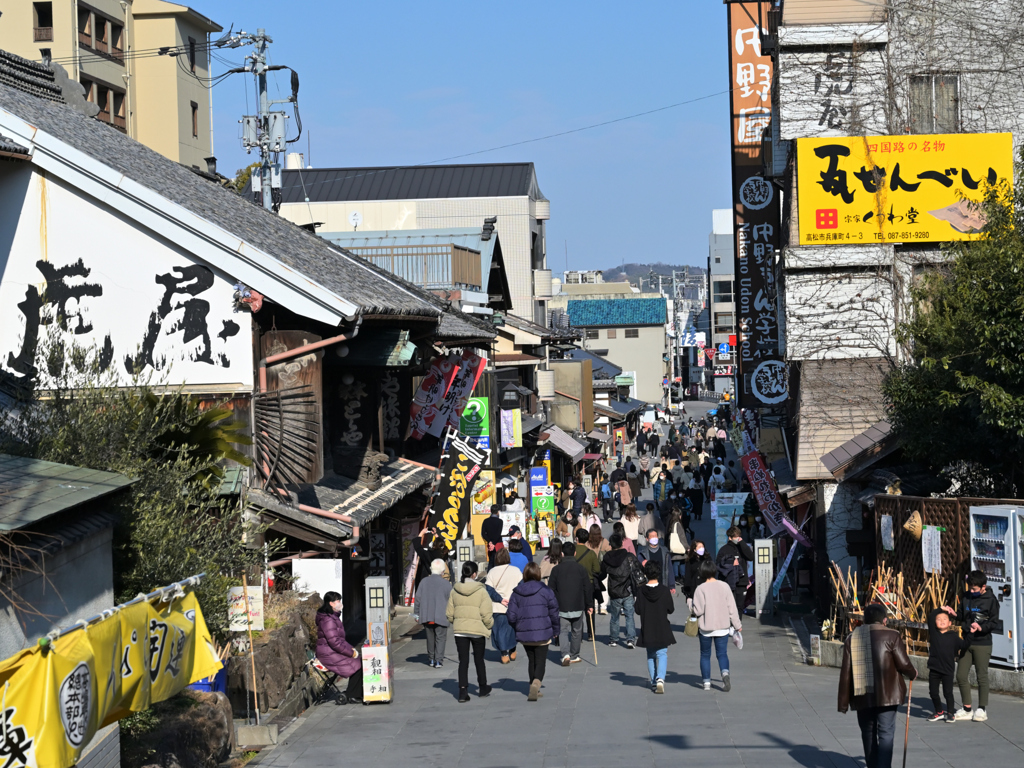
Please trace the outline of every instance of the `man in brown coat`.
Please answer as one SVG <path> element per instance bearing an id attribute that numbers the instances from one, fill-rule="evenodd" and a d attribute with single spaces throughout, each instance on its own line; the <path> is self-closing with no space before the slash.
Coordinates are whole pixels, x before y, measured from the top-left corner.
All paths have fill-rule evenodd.
<path id="1" fill-rule="evenodd" d="M 885 627 L 887 612 L 885 606 L 871 603 L 864 610 L 864 624 L 856 629 L 845 641 L 838 693 L 838 710 L 845 714 L 851 707 L 857 714 L 864 748 L 866 768 L 891 768 L 893 751 L 897 708 L 907 699 L 907 688 L 903 678 L 916 679 L 917 673 L 908 656 L 904 642 L 898 632 Z"/>

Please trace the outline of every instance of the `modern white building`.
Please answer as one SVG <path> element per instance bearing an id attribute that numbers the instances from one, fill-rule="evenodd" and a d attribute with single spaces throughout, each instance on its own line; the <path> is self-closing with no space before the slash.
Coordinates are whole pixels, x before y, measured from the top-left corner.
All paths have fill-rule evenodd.
<path id="1" fill-rule="evenodd" d="M 551 274 L 546 265 L 545 223 L 550 217 L 550 202 L 540 191 L 533 163 L 496 164 L 352 168 L 296 168 L 283 170 L 281 215 L 300 225 L 315 223 L 318 231 L 333 233 L 479 227 L 486 218 L 497 217 L 495 226 L 502 244 L 512 300 L 512 314 L 546 326 L 546 300 L 551 296 Z"/>
<path id="2" fill-rule="evenodd" d="M 737 331 L 735 296 L 735 271 L 733 225 L 733 212 L 729 209 L 717 209 L 712 211 L 712 231 L 709 238 L 708 277 L 708 294 L 710 298 L 710 334 L 707 343 L 714 346 L 716 350 L 723 344 L 728 345 L 728 353 L 723 355 L 716 351 L 714 358 L 704 363 L 711 366 L 712 386 L 716 392 L 723 392 L 734 388 L 735 351 Z"/>

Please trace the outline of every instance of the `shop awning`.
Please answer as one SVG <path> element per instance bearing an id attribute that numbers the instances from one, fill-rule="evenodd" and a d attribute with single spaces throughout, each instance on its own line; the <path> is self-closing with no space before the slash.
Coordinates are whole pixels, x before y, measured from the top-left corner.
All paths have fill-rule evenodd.
<path id="1" fill-rule="evenodd" d="M 540 436 L 540 443 L 550 445 L 569 458 L 573 464 L 582 460 L 586 452 L 586 446 L 581 444 L 557 426 L 548 425 Z"/>
<path id="2" fill-rule="evenodd" d="M 249 505 L 262 508 L 273 517 L 272 528 L 327 549 L 333 549 L 336 542 L 349 538 L 352 533 L 350 525 L 297 509 L 299 504 L 350 516 L 361 528 L 402 500 L 430 483 L 434 475 L 434 469 L 402 459 L 396 459 L 382 467 L 382 480 L 379 488 L 371 489 L 353 479 L 332 475 L 315 484 L 290 485 L 286 487 L 292 503 L 267 491 L 251 488 L 246 495 Z"/>
<path id="3" fill-rule="evenodd" d="M 585 461 L 594 461 L 602 459 L 603 455 L 599 453 L 585 453 L 582 458 Z"/>
<path id="4" fill-rule="evenodd" d="M 587 438 L 601 442 L 606 442 L 610 441 L 611 437 L 609 434 L 600 430 L 594 430 L 587 434 Z"/>
<path id="5" fill-rule="evenodd" d="M 821 457 L 821 461 L 837 480 L 866 469 L 898 448 L 898 442 L 892 432 L 891 424 L 884 420 L 878 422 L 863 432 Z"/>
<path id="6" fill-rule="evenodd" d="M 522 430 L 523 434 L 531 432 L 542 426 L 544 420 L 533 416 L 523 415 L 521 420 L 522 422 Z"/>

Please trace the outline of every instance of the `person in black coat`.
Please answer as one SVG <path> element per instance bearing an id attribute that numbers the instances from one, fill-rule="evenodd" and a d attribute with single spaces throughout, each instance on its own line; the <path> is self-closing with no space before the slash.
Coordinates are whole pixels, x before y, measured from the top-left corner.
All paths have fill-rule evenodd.
<path id="1" fill-rule="evenodd" d="M 719 573 L 719 578 L 728 583 L 734 594 L 736 601 L 738 613 L 743 617 L 746 593 L 749 586 L 748 563 L 754 560 L 754 554 L 751 548 L 743 539 L 742 531 L 738 526 L 733 526 L 726 531 L 729 541 L 720 549 L 716 557 L 716 563 Z"/>
<path id="2" fill-rule="evenodd" d="M 637 598 L 635 610 L 642 620 L 639 635 L 639 645 L 647 650 L 648 666 L 653 693 L 664 694 L 664 681 L 667 670 L 667 652 L 668 646 L 676 643 L 668 615 L 674 612 L 674 599 L 668 588 L 660 583 L 661 569 L 658 563 L 648 562 L 644 569 L 648 582 L 640 588 Z"/>
<path id="3" fill-rule="evenodd" d="M 682 591 L 687 600 L 692 600 L 695 590 L 704 580 L 700 575 L 701 562 L 714 562 L 711 554 L 707 552 L 704 542 L 700 540 L 693 540 L 684 560 L 684 572 L 682 586 Z"/>
<path id="4" fill-rule="evenodd" d="M 481 525 L 481 536 L 487 544 L 488 556 L 488 568 L 494 567 L 494 557 L 499 545 L 503 545 L 502 532 L 504 523 L 499 515 L 500 508 L 497 504 L 491 505 L 491 514 Z"/>
<path id="5" fill-rule="evenodd" d="M 562 666 L 580 662 L 583 629 L 586 615 L 593 612 L 593 586 L 590 573 L 575 559 L 576 545 L 572 541 L 563 543 L 562 550 L 563 557 L 559 564 L 553 568 L 549 577 L 548 585 L 554 593 L 558 603 L 560 621 L 559 644 L 562 655 Z"/>

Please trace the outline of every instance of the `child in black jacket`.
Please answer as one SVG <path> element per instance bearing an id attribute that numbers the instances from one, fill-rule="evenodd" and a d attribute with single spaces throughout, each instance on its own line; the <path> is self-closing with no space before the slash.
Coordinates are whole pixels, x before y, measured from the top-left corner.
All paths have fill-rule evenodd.
<path id="1" fill-rule="evenodd" d="M 929 671 L 929 689 L 935 713 L 930 719 L 931 722 L 943 721 L 952 723 L 955 719 L 953 686 L 956 668 L 956 662 L 962 650 L 967 647 L 967 643 L 953 627 L 951 615 L 941 607 L 930 612 L 928 619 L 929 631 L 929 655 L 927 664 Z M 939 697 L 940 683 L 946 704 L 945 710 Z"/>

